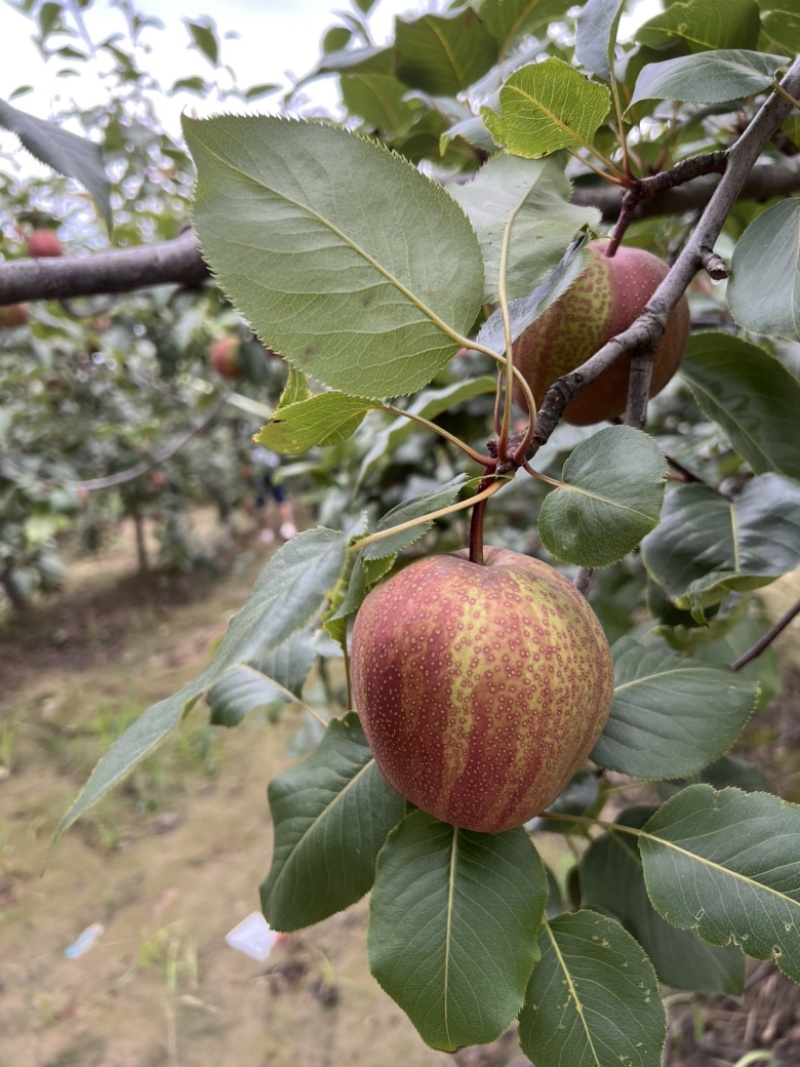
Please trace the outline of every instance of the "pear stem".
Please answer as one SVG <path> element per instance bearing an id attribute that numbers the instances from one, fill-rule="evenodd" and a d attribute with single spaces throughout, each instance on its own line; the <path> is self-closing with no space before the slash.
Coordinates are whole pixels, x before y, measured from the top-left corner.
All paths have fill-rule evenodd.
<path id="1" fill-rule="evenodd" d="M 487 497 L 480 498 L 480 494 L 489 487 L 494 479 L 486 476 L 492 474 L 492 467 L 487 467 L 482 480 L 478 488 L 477 501 L 473 507 L 470 528 L 469 551 L 469 560 L 476 565 L 484 565 L 483 544 L 483 528 L 486 509 Z"/>

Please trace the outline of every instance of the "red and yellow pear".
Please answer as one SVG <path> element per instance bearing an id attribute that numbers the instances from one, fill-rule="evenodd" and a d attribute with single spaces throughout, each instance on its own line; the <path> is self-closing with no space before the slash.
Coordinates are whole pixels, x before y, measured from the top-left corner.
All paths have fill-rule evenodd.
<path id="1" fill-rule="evenodd" d="M 351 665 L 354 702 L 379 769 L 390 788 L 437 819 L 477 832 L 497 832 L 521 825 L 550 806 L 591 751 L 607 719 L 613 697 L 613 663 L 605 634 L 587 601 L 563 575 L 539 560 L 500 548 L 486 548 L 483 565 L 471 562 L 464 553 L 426 557 L 413 563 L 371 591 L 357 614 L 352 636 Z"/>
<path id="2" fill-rule="evenodd" d="M 24 303 L 13 304 L 0 306 L 0 326 L 11 328 L 22 326 L 26 324 L 29 320 L 29 312 L 28 305 Z"/>
<path id="3" fill-rule="evenodd" d="M 209 354 L 211 365 L 217 373 L 224 377 L 234 379 L 239 378 L 241 374 L 241 367 L 239 355 L 240 345 L 240 338 L 234 334 L 229 334 L 215 340 L 211 346 Z"/>
<path id="4" fill-rule="evenodd" d="M 514 345 L 514 361 L 531 388 L 535 402 L 540 405 L 549 387 L 556 379 L 580 366 L 612 338 L 630 326 L 668 273 L 668 265 L 645 250 L 620 246 L 612 257 L 606 254 L 608 242 L 593 242 L 588 247 L 590 257 L 588 266 L 569 290 L 526 329 Z M 586 425 L 616 417 L 625 411 L 631 356 L 626 354 L 571 400 L 564 412 L 564 420 L 577 425 Z M 650 394 L 655 395 L 668 383 L 679 367 L 687 345 L 689 330 L 689 307 L 683 296 L 668 317 L 666 328 L 655 352 Z M 524 408 L 525 402 L 518 384 L 515 388 L 515 400 Z"/>
<path id="5" fill-rule="evenodd" d="M 47 229 L 34 230 L 27 238 L 26 247 L 28 256 L 36 258 L 51 258 L 63 256 L 63 247 L 59 238 L 53 230 Z"/>

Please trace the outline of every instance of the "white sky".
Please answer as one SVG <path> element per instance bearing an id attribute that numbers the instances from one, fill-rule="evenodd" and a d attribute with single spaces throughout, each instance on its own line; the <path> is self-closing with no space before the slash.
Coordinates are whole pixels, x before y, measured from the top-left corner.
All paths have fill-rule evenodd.
<path id="1" fill-rule="evenodd" d="M 133 0 L 137 11 L 157 17 L 164 24 L 165 30 L 146 30 L 142 40 L 151 48 L 150 55 L 139 59 L 140 66 L 168 88 L 176 79 L 198 75 L 210 80 L 214 72 L 206 59 L 191 46 L 184 19 L 210 15 L 222 41 L 221 60 L 235 70 L 240 87 L 274 81 L 288 88 L 293 78 L 307 73 L 319 59 L 321 35 L 334 23 L 333 10 L 350 10 L 349 0 L 239 0 L 203 0 L 192 10 L 182 0 Z M 47 118 L 62 104 L 74 100 L 81 106 L 91 106 L 103 101 L 104 87 L 91 64 L 73 63 L 57 57 L 45 64 L 32 41 L 33 22 L 0 0 L 0 98 L 6 100 L 21 85 L 32 85 L 35 90 L 11 101 L 15 106 L 38 117 Z M 245 105 L 232 100 L 226 104 L 189 93 L 158 101 L 158 111 L 169 132 L 178 135 L 181 110 L 188 109 L 192 114 L 207 115 L 223 110 L 273 112 L 279 107 L 280 92 Z M 368 19 L 375 43 L 382 43 L 392 35 L 395 15 L 440 9 L 445 5 L 434 0 L 377 0 Z M 96 42 L 113 33 L 127 34 L 124 16 L 109 0 L 96 0 L 83 15 L 89 35 Z M 316 80 L 302 90 L 306 104 L 334 111 L 338 98 L 335 77 Z M 660 0 L 629 0 L 628 9 L 636 9 L 635 22 L 639 24 L 661 7 Z M 15 137 L 0 128 L 0 152 L 15 151 L 18 143 Z M 80 77 L 56 77 L 59 67 L 72 67 L 81 71 Z M 83 48 L 82 39 L 76 38 L 62 42 Z M 623 34 L 633 21 L 626 17 L 621 28 Z M 225 39 L 225 34 L 234 31 L 239 39 Z M 25 167 L 36 164 L 24 153 Z"/>
<path id="2" fill-rule="evenodd" d="M 143 39 L 153 50 L 139 64 L 168 88 L 176 78 L 199 75 L 209 79 L 214 71 L 199 51 L 189 47 L 190 39 L 183 20 L 208 15 L 215 21 L 220 38 L 233 30 L 239 39 L 222 40 L 221 61 L 234 69 L 241 88 L 270 81 L 290 85 L 290 75 L 306 74 L 319 58 L 321 37 L 334 21 L 332 10 L 350 10 L 345 0 L 247 0 L 202 0 L 194 9 L 179 0 L 134 0 L 137 10 L 158 17 L 166 29 L 145 31 Z M 75 100 L 86 106 L 102 101 L 102 84 L 87 64 L 74 63 L 55 57 L 45 64 L 31 39 L 33 23 L 0 0 L 0 98 L 7 100 L 17 87 L 31 83 L 36 90 L 13 100 L 14 105 L 39 117 L 47 117 L 60 101 Z M 390 36 L 395 14 L 428 10 L 427 0 L 378 0 L 369 20 L 374 37 L 380 43 Z M 124 15 L 107 0 L 97 0 L 83 15 L 90 37 L 96 42 L 115 32 L 126 33 Z M 180 110 L 187 106 L 204 115 L 215 110 L 215 104 L 193 94 L 180 95 L 163 118 L 172 132 L 177 132 Z M 338 98 L 332 78 L 311 83 L 305 93 L 312 102 L 333 106 Z M 279 93 L 254 102 L 250 109 L 263 111 L 276 108 Z M 81 76 L 60 78 L 55 75 L 60 66 L 82 70 Z M 62 40 L 82 49 L 81 39 Z M 0 147 L 8 147 L 10 142 L 0 141 Z"/>

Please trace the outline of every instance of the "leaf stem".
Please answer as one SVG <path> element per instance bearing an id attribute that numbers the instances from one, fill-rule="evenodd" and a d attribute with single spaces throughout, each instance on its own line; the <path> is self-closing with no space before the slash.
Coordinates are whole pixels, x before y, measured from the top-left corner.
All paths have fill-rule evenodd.
<path id="1" fill-rule="evenodd" d="M 779 82 L 776 81 L 772 83 L 771 88 L 789 102 L 796 109 L 800 110 L 800 102 L 786 90 L 783 87 Z"/>
<path id="2" fill-rule="evenodd" d="M 473 449 L 460 439 L 435 423 L 415 413 L 387 404 L 382 404 L 378 409 L 396 415 L 405 417 L 440 435 L 458 448 L 470 458 L 485 467 L 495 467 L 497 460 L 487 455 L 482 454 Z"/>
<path id="3" fill-rule="evenodd" d="M 488 488 L 465 500 L 457 502 L 449 506 L 397 525 L 388 529 L 374 533 L 352 543 L 347 550 L 352 551 L 358 550 L 370 544 L 380 542 L 397 533 L 429 523 L 447 515 L 473 506 L 482 500 L 487 499 L 502 488 L 502 486 L 511 479 L 492 477 L 492 483 Z"/>

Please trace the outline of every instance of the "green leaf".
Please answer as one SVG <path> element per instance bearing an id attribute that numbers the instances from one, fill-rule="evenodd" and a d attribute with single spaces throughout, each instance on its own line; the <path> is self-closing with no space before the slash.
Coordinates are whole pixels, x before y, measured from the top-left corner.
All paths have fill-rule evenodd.
<path id="1" fill-rule="evenodd" d="M 219 63 L 219 42 L 213 24 L 197 22 L 186 19 L 185 23 L 189 31 L 195 46 L 205 57 L 213 67 L 217 67 Z"/>
<path id="2" fill-rule="evenodd" d="M 592 83 L 577 71 L 559 59 L 551 58 L 542 62 L 526 66 L 512 74 L 499 92 L 500 115 L 487 107 L 481 108 L 481 116 L 497 144 L 506 147 L 511 153 L 528 158 L 539 158 L 561 149 L 588 145 L 609 111 L 610 93 L 605 86 Z"/>
<path id="3" fill-rule="evenodd" d="M 287 378 L 286 384 L 280 398 L 279 409 L 285 407 L 302 402 L 310 398 L 311 394 L 305 374 L 290 365 Z"/>
<path id="4" fill-rule="evenodd" d="M 333 25 L 324 35 L 321 44 L 322 52 L 325 54 L 342 50 L 350 44 L 352 36 L 352 32 L 348 27 Z"/>
<path id="5" fill-rule="evenodd" d="M 430 14 L 412 20 L 396 19 L 394 48 L 395 62 L 394 68 L 398 78 L 407 85 L 435 96 L 455 96 L 475 82 L 493 66 L 498 57 L 498 45 L 475 12 L 467 6 L 454 15 L 441 16 Z"/>
<path id="6" fill-rule="evenodd" d="M 465 381 L 457 382 L 436 390 L 430 389 L 422 391 L 407 406 L 406 410 L 429 420 L 474 397 L 495 392 L 497 384 L 496 379 L 487 375 Z M 388 457 L 411 433 L 425 429 L 420 424 L 407 417 L 397 417 L 385 428 L 375 432 L 372 446 L 362 462 L 357 481 L 359 486 L 382 458 Z"/>
<path id="7" fill-rule="evenodd" d="M 800 51 L 800 12 L 791 7 L 792 0 L 772 0 L 772 2 L 764 5 L 775 10 L 761 10 L 761 27 L 763 36 L 769 41 L 778 43 L 780 47 L 784 48 L 794 54 Z"/>
<path id="8" fill-rule="evenodd" d="M 564 16 L 571 5 L 571 0 L 482 0 L 479 9 L 480 15 L 487 29 L 500 44 L 501 55 L 506 53 L 513 44 L 526 34 L 531 34 Z"/>
<path id="9" fill-rule="evenodd" d="M 760 26 L 760 15 L 758 5 L 752 0 L 726 0 L 723 6 L 717 0 L 689 0 L 670 4 L 665 11 L 647 22 L 636 31 L 635 38 L 640 44 L 657 49 L 669 48 L 677 44 L 684 44 L 694 52 L 713 49 L 757 49 Z"/>
<path id="10" fill-rule="evenodd" d="M 267 791 L 275 829 L 275 843 L 271 869 L 260 890 L 263 913 L 273 928 L 287 932 L 311 925 L 355 903 L 372 887 L 376 858 L 388 834 L 402 817 L 404 801 L 388 789 L 379 774 L 355 712 L 330 723 L 317 750 L 301 765 L 272 779 Z"/>
<path id="11" fill-rule="evenodd" d="M 648 893 L 656 910 L 675 927 L 694 930 L 709 944 L 721 946 L 736 943 L 749 955 L 759 959 L 774 959 L 782 973 L 800 983 L 800 808 L 773 796 L 730 788 L 717 792 L 708 785 L 693 785 L 665 803 L 647 823 L 638 839 Z"/>
<path id="12" fill-rule="evenodd" d="M 244 93 L 244 99 L 248 102 L 258 99 L 271 94 L 277 91 L 281 88 L 281 84 L 269 83 L 261 83 L 249 87 Z"/>
<path id="13" fill-rule="evenodd" d="M 701 644 L 693 649 L 694 658 L 719 666 L 731 664 L 760 641 L 768 630 L 767 622 L 751 617 L 745 617 L 720 639 L 707 644 Z M 773 646 L 769 646 L 758 657 L 736 672 L 738 676 L 747 678 L 759 686 L 759 696 L 755 711 L 765 711 L 774 697 L 780 685 L 778 659 Z M 712 779 L 706 779 L 712 784 L 717 785 Z M 739 784 L 737 781 L 724 784 Z"/>
<path id="14" fill-rule="evenodd" d="M 448 506 L 454 502 L 469 481 L 465 474 L 460 474 L 450 481 L 438 487 L 431 492 L 404 502 L 389 511 L 379 521 L 374 532 L 383 532 Z M 420 524 L 379 541 L 367 545 L 362 551 L 364 560 L 376 560 L 395 555 L 421 537 L 431 527 L 432 522 Z"/>
<path id="15" fill-rule="evenodd" d="M 569 242 L 582 226 L 597 228 L 602 218 L 596 208 L 583 208 L 570 204 L 571 184 L 564 174 L 562 164 L 554 159 L 529 160 L 511 156 L 499 156 L 485 164 L 470 183 L 449 185 L 449 190 L 468 216 L 477 234 L 483 253 L 486 280 L 484 302 L 498 303 L 498 287 L 504 241 L 509 245 L 505 265 L 507 299 L 512 300 L 527 295 L 557 267 Z"/>
<path id="16" fill-rule="evenodd" d="M 348 113 L 362 118 L 368 126 L 384 134 L 399 135 L 409 130 L 419 109 L 410 105 L 404 98 L 408 92 L 408 87 L 402 84 L 394 74 L 355 73 L 340 76 L 340 85 L 343 101 Z"/>
<path id="17" fill-rule="evenodd" d="M 613 915 L 642 946 L 653 964 L 660 981 L 675 988 L 722 994 L 742 992 L 744 980 L 744 956 L 736 947 L 716 948 L 706 944 L 690 931 L 678 931 L 659 916 L 651 904 L 646 891 L 641 859 L 635 839 L 613 831 L 594 840 L 580 860 L 580 882 L 585 906 Z M 635 808 L 622 812 L 615 821 L 623 825 L 641 827 L 652 813 L 653 808 Z"/>
<path id="18" fill-rule="evenodd" d="M 352 435 L 361 423 L 366 412 L 378 406 L 374 403 L 336 392 L 326 392 L 287 406 L 279 407 L 271 420 L 261 431 L 257 437 L 258 443 L 281 454 L 301 454 L 316 445 L 326 447 L 337 445 Z"/>
<path id="19" fill-rule="evenodd" d="M 303 686 L 316 656 L 311 629 L 305 629 L 289 636 L 285 641 L 266 652 L 228 670 L 209 690 L 205 697 L 211 711 L 210 724 L 232 727 L 257 708 L 274 703 L 300 699 Z"/>
<path id="20" fill-rule="evenodd" d="M 65 130 L 57 124 L 33 117 L 0 100 L 0 126 L 16 134 L 24 148 L 40 161 L 62 174 L 75 179 L 91 194 L 110 232 L 113 224 L 110 197 L 110 183 L 105 174 L 100 146 Z"/>
<path id="21" fill-rule="evenodd" d="M 738 324 L 751 332 L 800 341 L 800 257 L 797 250 L 800 237 L 800 200 L 789 198 L 767 209 L 751 223 L 737 243 L 731 263 L 731 273 L 727 289 L 727 299 L 731 313 Z"/>
<path id="22" fill-rule="evenodd" d="M 564 465 L 562 478 L 564 485 L 547 495 L 539 515 L 539 534 L 543 544 L 558 559 L 583 566 L 605 566 L 623 558 L 658 524 L 664 493 L 664 483 L 667 471 L 665 458 L 655 442 L 641 431 L 625 426 L 603 428 L 574 450 Z"/>
<path id="23" fill-rule="evenodd" d="M 346 535 L 320 527 L 300 534 L 273 555 L 261 572 L 244 606 L 231 620 L 224 638 L 208 666 L 191 682 L 174 695 L 148 708 L 111 747 L 99 761 L 86 785 L 61 821 L 56 832 L 57 837 L 124 778 L 143 759 L 161 744 L 194 705 L 201 694 L 216 682 L 230 667 L 267 652 L 287 639 L 292 633 L 306 626 L 321 608 L 344 569 L 346 552 Z"/>
<path id="24" fill-rule="evenodd" d="M 448 362 L 459 346 L 448 331 L 468 332 L 477 316 L 483 290 L 483 271 L 477 240 L 465 216 L 444 190 L 387 150 L 332 126 L 266 117 L 224 117 L 202 121 L 184 119 L 185 133 L 199 171 L 194 225 L 202 248 L 227 295 L 248 318 L 267 345 L 325 384 L 348 394 L 376 399 L 412 392 L 427 384 Z"/>
<path id="25" fill-rule="evenodd" d="M 733 502 L 704 485 L 692 484 L 678 486 L 667 495 L 660 525 L 642 542 L 642 556 L 648 571 L 680 608 L 695 612 L 722 602 L 730 592 L 746 592 L 762 587 L 800 564 L 800 484 L 777 474 L 769 473 L 752 479 Z"/>
<path id="26" fill-rule="evenodd" d="M 656 973 L 639 944 L 613 919 L 585 910 L 544 923 L 539 942 L 541 953 L 526 993 L 525 1005 L 520 1016 L 519 1038 L 523 1052 L 540 1067 L 621 1067 L 660 1067 L 666 1028 L 665 1012 L 659 995 Z"/>
<path id="27" fill-rule="evenodd" d="M 737 452 L 747 461 L 756 473 L 772 471 L 800 480 L 800 383 L 780 361 L 757 346 L 728 333 L 706 332 L 691 336 L 680 372 L 704 414 L 720 426 Z"/>
<path id="28" fill-rule="evenodd" d="M 615 643 L 613 650 L 615 662 L 615 693 L 609 719 L 590 757 L 601 766 L 636 778 L 649 779 L 670 779 L 696 773 L 727 751 L 736 739 L 753 710 L 757 696 L 757 686 L 728 669 L 713 667 L 674 653 L 667 648 L 644 647 L 632 637 L 626 637 Z"/>
<path id="29" fill-rule="evenodd" d="M 511 301 L 508 308 L 511 328 L 512 343 L 565 292 L 575 283 L 589 264 L 588 237 L 585 233 L 567 249 L 555 269 L 529 295 Z M 477 341 L 501 354 L 506 352 L 505 333 L 501 309 L 497 308 L 478 330 Z"/>
<path id="30" fill-rule="evenodd" d="M 509 1027 L 519 1010 L 535 958 L 537 931 L 548 891 L 545 870 L 525 831 L 519 828 L 499 834 L 481 834 L 449 826 L 416 809 L 392 832 L 379 856 L 371 901 L 368 946 L 370 967 L 376 980 L 406 1013 L 428 1045 L 448 1051 L 494 1040 Z"/>
<path id="31" fill-rule="evenodd" d="M 577 19 L 575 49 L 575 59 L 578 64 L 593 72 L 606 81 L 610 81 L 614 63 L 617 34 L 625 0 L 587 0 Z"/>
<path id="32" fill-rule="evenodd" d="M 771 85 L 778 70 L 787 63 L 786 57 L 744 50 L 729 49 L 709 51 L 645 65 L 637 78 L 631 104 L 640 100 L 661 99 L 712 104 L 726 102 L 761 92 Z"/>

